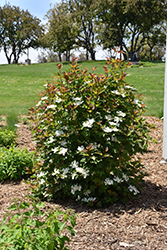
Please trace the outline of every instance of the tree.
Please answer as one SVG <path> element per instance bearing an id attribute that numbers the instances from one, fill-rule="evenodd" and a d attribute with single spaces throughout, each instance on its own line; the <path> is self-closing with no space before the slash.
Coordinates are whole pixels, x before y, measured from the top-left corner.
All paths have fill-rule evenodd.
<path id="1" fill-rule="evenodd" d="M 167 4 L 166 0 L 123 0 L 125 1 L 119 0 L 104 0 L 101 4 L 101 8 L 100 17 L 103 23 L 103 31 L 101 34 L 101 38 L 100 40 L 104 48 L 112 48 L 115 46 L 121 46 L 121 49 L 127 52 L 129 58 L 133 59 L 134 53 L 139 51 L 144 44 L 148 33 L 154 26 L 159 24 L 165 18 L 166 14 Z"/>
<path id="2" fill-rule="evenodd" d="M 55 4 L 53 8 L 49 10 L 46 16 L 48 20 L 47 27 L 48 31 L 44 39 L 48 41 L 44 44 L 47 44 L 46 47 L 50 47 L 53 50 L 58 52 L 59 56 L 59 61 L 62 61 L 61 54 L 65 52 L 66 56 L 66 61 L 70 61 L 70 51 L 74 48 L 76 35 L 76 27 L 73 21 L 71 13 L 69 12 L 67 4 L 64 2 L 61 3 L 56 5 Z"/>
<path id="3" fill-rule="evenodd" d="M 4 51 L 8 62 L 10 65 L 13 55 L 13 61 L 14 63 L 18 63 L 19 58 L 21 54 L 26 52 L 25 51 L 29 48 L 36 48 L 40 46 L 40 36 L 41 36 L 43 32 L 43 28 L 40 24 L 41 21 L 37 18 L 32 16 L 28 11 L 20 10 L 20 8 L 15 6 L 12 6 L 8 4 L 7 4 L 2 7 L 0 7 L 0 46 Z"/>
<path id="4" fill-rule="evenodd" d="M 72 13 L 74 21 L 77 25 L 78 29 L 77 39 L 76 43 L 78 47 L 82 47 L 86 49 L 86 53 L 87 61 L 89 57 L 89 53 L 90 53 L 91 59 L 95 61 L 95 53 L 96 53 L 95 49 L 97 34 L 98 32 L 101 28 L 101 24 L 98 18 L 97 13 L 99 6 L 99 2 L 95 0 L 69 0 L 69 4 L 70 10 Z"/>

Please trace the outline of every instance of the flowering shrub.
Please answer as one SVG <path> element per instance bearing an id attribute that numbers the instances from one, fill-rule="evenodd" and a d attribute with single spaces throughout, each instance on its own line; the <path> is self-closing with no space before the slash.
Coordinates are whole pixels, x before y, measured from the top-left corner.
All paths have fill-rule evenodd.
<path id="1" fill-rule="evenodd" d="M 36 177 L 33 188 L 36 195 L 47 200 L 58 198 L 65 199 L 65 197 L 73 198 L 81 202 L 99 206 L 108 205 L 118 200 L 125 201 L 132 196 L 136 196 L 139 193 L 138 186 L 144 175 L 142 165 L 135 153 L 141 153 L 146 149 L 147 145 L 148 130 L 147 125 L 141 115 L 144 111 L 144 106 L 141 100 L 141 95 L 136 100 L 135 89 L 125 83 L 126 69 L 129 65 L 123 61 L 117 60 L 108 60 L 104 67 L 105 71 L 105 75 L 95 75 L 95 67 L 90 74 L 87 69 L 80 69 L 75 58 L 69 71 L 62 73 L 62 64 L 58 64 L 59 73 L 52 77 L 52 82 L 47 83 L 38 103 L 31 110 L 30 117 L 34 124 L 33 131 L 37 146 L 37 150 L 40 156 L 39 163 L 36 167 Z"/>

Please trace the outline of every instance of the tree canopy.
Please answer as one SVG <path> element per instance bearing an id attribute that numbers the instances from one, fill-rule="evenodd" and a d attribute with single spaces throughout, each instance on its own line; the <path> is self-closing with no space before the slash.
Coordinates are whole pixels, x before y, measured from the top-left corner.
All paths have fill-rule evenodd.
<path id="1" fill-rule="evenodd" d="M 2 7 L 0 7 L 0 48 L 4 50 L 7 60 L 9 64 L 12 62 L 12 57 L 14 63 L 18 63 L 19 58 L 22 53 L 25 53 L 25 50 L 29 48 L 36 48 L 40 46 L 40 36 L 41 36 L 43 32 L 43 28 L 40 24 L 41 20 L 36 17 L 33 17 L 28 11 L 20 10 L 20 8 L 15 6 L 12 6 L 8 4 L 7 4 Z"/>
<path id="2" fill-rule="evenodd" d="M 132 59 L 135 52 L 138 52 L 145 43 L 148 34 L 154 26 L 159 24 L 163 20 L 166 18 L 167 12 L 167 4 L 166 0 L 113 0 L 103 0 L 103 3 L 101 5 L 101 10 L 100 15 L 103 25 L 103 31 L 101 34 L 101 42 L 104 48 L 113 48 L 113 46 L 121 46 L 122 50 L 126 51 L 128 57 Z"/>

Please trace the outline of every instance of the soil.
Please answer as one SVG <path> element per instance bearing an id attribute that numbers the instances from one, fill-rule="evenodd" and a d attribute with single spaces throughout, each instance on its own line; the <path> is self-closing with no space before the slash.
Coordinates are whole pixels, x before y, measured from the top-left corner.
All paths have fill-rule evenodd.
<path id="1" fill-rule="evenodd" d="M 148 122 L 154 125 L 156 129 L 152 129 L 150 135 L 157 141 L 149 143 L 148 151 L 141 156 L 143 164 L 146 166 L 146 172 L 149 174 L 144 178 L 143 189 L 137 198 L 137 199 L 130 201 L 124 205 L 119 203 L 114 204 L 107 208 L 93 209 L 76 203 L 72 201 L 64 201 L 56 203 L 61 209 L 72 208 L 78 215 L 77 222 L 75 228 L 76 235 L 74 237 L 70 237 L 71 241 L 68 245 L 70 250 L 100 250 L 104 249 L 107 250 L 111 249 L 116 250 L 126 249 L 137 250 L 142 250 L 146 249 L 155 250 L 167 250 L 167 168 L 167 164 L 161 164 L 162 156 L 163 125 L 163 121 L 154 117 L 147 117 Z M 30 192 L 28 186 L 23 181 L 19 183 L 10 182 L 0 183 L 0 221 L 11 203 L 12 199 L 16 197 L 22 198 Z M 18 142 L 19 147 L 26 147 L 31 151 L 35 146 L 35 145 L 31 138 L 31 133 L 27 125 L 19 124 L 18 133 L 19 137 Z M 53 206 L 53 203 L 46 203 L 50 206 Z"/>

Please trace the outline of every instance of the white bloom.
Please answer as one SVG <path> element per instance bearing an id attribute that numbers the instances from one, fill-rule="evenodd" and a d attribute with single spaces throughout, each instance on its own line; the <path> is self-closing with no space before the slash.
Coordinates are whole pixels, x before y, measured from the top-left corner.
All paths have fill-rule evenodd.
<path id="1" fill-rule="evenodd" d="M 109 122 L 110 125 L 113 126 L 117 126 L 117 123 L 113 122 Z"/>
<path id="2" fill-rule="evenodd" d="M 55 132 L 56 136 L 60 136 L 64 134 L 64 131 L 60 130 L 58 130 Z"/>
<path id="3" fill-rule="evenodd" d="M 59 149 L 60 148 L 56 147 L 55 148 L 51 150 L 55 153 L 59 151 Z"/>
<path id="4" fill-rule="evenodd" d="M 41 171 L 38 175 L 37 173 L 37 178 L 39 178 L 46 175 L 45 174 L 45 173 Z"/>
<path id="5" fill-rule="evenodd" d="M 121 94 L 124 99 L 125 97 L 127 96 L 123 93 Z"/>
<path id="6" fill-rule="evenodd" d="M 68 149 L 66 148 L 60 148 L 59 154 L 62 154 L 63 156 L 67 153 Z"/>
<path id="7" fill-rule="evenodd" d="M 107 133 L 109 133 L 113 131 L 113 129 L 108 127 L 103 127 L 102 130 Z"/>
<path id="8" fill-rule="evenodd" d="M 74 105 L 77 106 L 83 103 L 82 98 L 81 97 L 77 97 L 73 99 L 74 101 Z"/>
<path id="9" fill-rule="evenodd" d="M 85 179 L 88 175 L 89 173 L 89 170 L 88 169 L 84 169 L 80 167 L 76 167 L 76 170 L 77 172 L 82 174 Z"/>
<path id="10" fill-rule="evenodd" d="M 117 90 L 111 91 L 113 94 L 120 95 L 120 92 Z"/>
<path id="11" fill-rule="evenodd" d="M 121 111 L 119 111 L 115 112 L 119 115 L 117 116 L 125 117 L 126 115 L 126 113 L 124 113 Z"/>
<path id="12" fill-rule="evenodd" d="M 84 197 L 86 198 L 82 198 L 81 201 L 88 203 L 89 202 L 93 202 L 97 199 L 94 197 L 88 197 L 90 198 Z"/>
<path id="13" fill-rule="evenodd" d="M 88 196 L 91 192 L 90 190 L 86 190 L 88 191 L 84 192 L 84 195 Z"/>
<path id="14" fill-rule="evenodd" d="M 103 127 L 102 129 L 103 131 L 108 133 L 120 131 L 116 128 Z"/>
<path id="15" fill-rule="evenodd" d="M 48 98 L 49 97 L 45 96 L 41 98 L 42 101 L 48 99 Z"/>
<path id="16" fill-rule="evenodd" d="M 130 185 L 128 188 L 131 193 L 132 191 L 134 195 L 137 195 L 138 192 L 139 194 L 139 192 L 135 186 Z"/>
<path id="17" fill-rule="evenodd" d="M 78 145 L 77 150 L 80 152 L 84 150 L 84 146 L 79 146 Z"/>
<path id="18" fill-rule="evenodd" d="M 78 195 L 77 199 L 75 200 L 77 201 L 81 199 L 82 198 Z"/>
<path id="19" fill-rule="evenodd" d="M 121 118 L 116 116 L 115 118 L 114 116 L 114 120 L 117 124 L 117 126 L 119 122 L 122 122 L 122 119 Z"/>
<path id="20" fill-rule="evenodd" d="M 128 181 L 129 179 L 129 178 L 126 174 L 122 173 L 124 174 L 122 176 L 125 181 Z"/>
<path id="21" fill-rule="evenodd" d="M 106 115 L 105 117 L 107 120 L 111 120 L 112 119 L 111 115 Z"/>
<path id="22" fill-rule="evenodd" d="M 87 127 L 91 128 L 93 124 L 95 121 L 94 119 L 91 119 L 87 120 L 87 121 L 83 123 L 83 127 Z"/>
<path id="23" fill-rule="evenodd" d="M 41 185 L 46 181 L 44 179 L 40 179 L 39 182 L 40 186 Z"/>
<path id="24" fill-rule="evenodd" d="M 52 136 L 50 137 L 49 138 L 48 144 L 49 143 L 51 143 L 55 141 L 53 138 L 53 136 Z"/>
<path id="25" fill-rule="evenodd" d="M 47 105 L 47 109 L 55 109 L 56 107 L 57 106 L 53 104 L 48 106 Z"/>
<path id="26" fill-rule="evenodd" d="M 67 178 L 68 176 L 67 175 L 69 171 L 69 168 L 67 168 L 63 169 L 65 168 L 62 169 L 63 173 L 61 175 L 61 179 Z"/>
<path id="27" fill-rule="evenodd" d="M 55 167 L 53 174 L 52 172 L 52 176 L 59 174 L 60 174 L 60 173 L 59 169 L 56 169 Z"/>
<path id="28" fill-rule="evenodd" d="M 81 187 L 82 189 L 81 185 L 80 185 L 74 184 L 76 185 L 72 185 L 71 188 L 71 193 L 74 194 L 75 194 L 76 191 L 81 191 Z"/>
<path id="29" fill-rule="evenodd" d="M 64 140 L 60 142 L 61 147 L 62 146 L 66 146 L 67 144 L 68 143 Z"/>
<path id="30" fill-rule="evenodd" d="M 136 90 L 136 88 L 134 88 L 128 85 L 124 86 L 124 88 L 129 89 Z"/>
<path id="31" fill-rule="evenodd" d="M 73 180 L 76 178 L 74 177 L 78 175 L 76 173 L 72 173 L 72 180 Z"/>
<path id="32" fill-rule="evenodd" d="M 56 97 L 54 101 L 54 102 L 58 103 L 62 102 L 62 99 L 57 96 Z"/>
<path id="33" fill-rule="evenodd" d="M 111 141 L 115 142 L 119 142 L 118 141 L 116 136 L 112 136 L 111 139 Z"/>
<path id="34" fill-rule="evenodd" d="M 41 101 L 39 101 L 36 105 L 37 107 L 41 105 Z"/>
<path id="35" fill-rule="evenodd" d="M 77 168 L 78 167 L 78 163 L 75 159 L 73 162 L 71 162 L 70 166 L 74 168 Z"/>
<path id="36" fill-rule="evenodd" d="M 141 107 L 141 102 L 137 99 L 135 99 L 134 102 L 136 104 L 140 107 Z"/>
<path id="37" fill-rule="evenodd" d="M 113 180 L 118 183 L 124 182 L 123 181 L 123 180 L 117 176 L 115 176 Z"/>
<path id="38" fill-rule="evenodd" d="M 104 182 L 105 185 L 113 185 L 113 180 L 112 180 L 108 178 L 106 178 Z"/>

